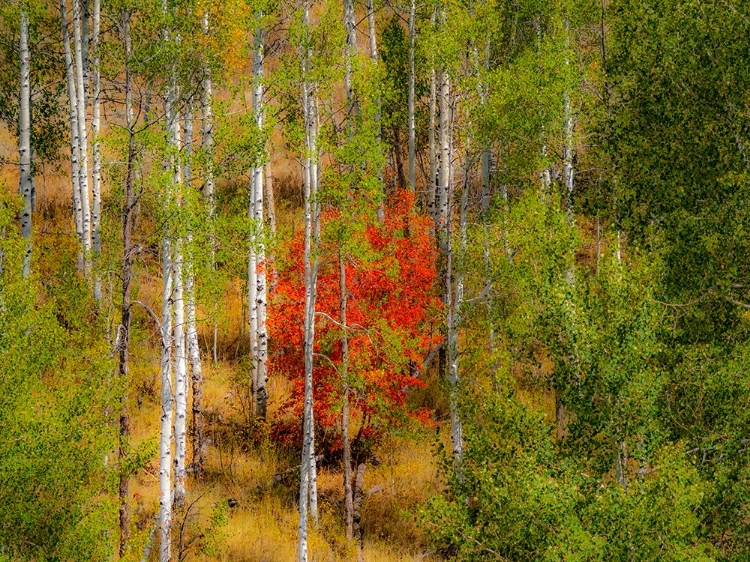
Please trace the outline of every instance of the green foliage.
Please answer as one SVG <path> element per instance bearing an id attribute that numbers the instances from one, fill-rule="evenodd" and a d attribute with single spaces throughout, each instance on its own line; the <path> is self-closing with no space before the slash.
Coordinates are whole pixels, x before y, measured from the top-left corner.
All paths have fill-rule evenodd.
<path id="1" fill-rule="evenodd" d="M 103 531 L 114 527 L 114 512 L 110 500 L 113 482 L 107 459 L 113 445 L 112 413 L 114 405 L 110 401 L 112 367 L 105 343 L 83 331 L 86 323 L 74 310 L 94 310 L 86 296 L 81 296 L 75 283 L 51 292 L 58 294 L 43 300 L 37 281 L 20 279 L 21 247 L 17 236 L 10 228 L 2 242 L 3 273 L 0 277 L 0 445 L 0 543 L 14 559 L 106 559 L 112 551 L 112 537 Z M 4 229 L 12 215 L 5 212 L 0 227 Z M 14 202 L 5 200 L 1 206 L 6 211 L 14 207 Z M 78 299 L 75 305 L 65 302 L 66 297 Z"/>

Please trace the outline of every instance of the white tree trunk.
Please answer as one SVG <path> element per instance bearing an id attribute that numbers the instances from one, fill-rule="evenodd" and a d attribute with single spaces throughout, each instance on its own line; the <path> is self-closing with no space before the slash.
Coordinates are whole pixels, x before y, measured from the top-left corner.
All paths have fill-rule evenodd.
<path id="1" fill-rule="evenodd" d="M 356 31 L 356 22 L 354 0 L 344 0 L 344 24 L 347 34 L 345 56 L 345 90 L 347 98 L 350 124 L 354 118 L 355 110 L 355 104 L 352 79 L 353 61 L 357 56 L 358 50 Z"/>
<path id="2" fill-rule="evenodd" d="M 370 56 L 376 68 L 379 63 L 379 57 L 377 47 L 377 40 L 375 18 L 374 0 L 366 0 L 366 4 L 369 36 Z M 381 121 L 381 98 L 378 92 L 375 100 L 377 108 L 375 119 L 376 121 L 376 141 L 379 146 L 382 138 Z M 382 223 L 384 220 L 384 204 L 385 192 L 381 192 L 381 201 L 377 210 L 378 220 Z M 383 180 L 383 170 L 379 165 L 376 171 L 378 179 L 382 189 L 384 189 Z M 378 88 L 380 87 L 378 82 Z"/>
<path id="3" fill-rule="evenodd" d="M 454 461 L 460 473 L 460 465 L 463 453 L 463 447 L 462 426 L 459 414 L 459 390 L 458 386 L 460 381 L 459 364 L 460 351 L 459 346 L 459 333 L 464 295 L 464 280 L 465 256 L 467 248 L 468 200 L 470 185 L 470 154 L 467 148 L 464 183 L 462 192 L 459 225 L 459 264 L 454 273 L 452 239 L 450 232 L 448 234 L 448 255 L 446 273 L 446 290 L 450 292 L 452 275 L 455 275 L 455 293 L 452 300 L 447 309 L 448 339 L 448 352 L 450 396 L 451 434 Z M 450 225 L 450 215 L 448 220 Z"/>
<path id="4" fill-rule="evenodd" d="M 277 229 L 275 207 L 275 199 L 273 185 L 273 177 L 270 160 L 265 166 L 265 177 L 264 188 L 265 192 L 264 199 L 266 203 L 266 211 L 268 219 L 268 224 L 271 238 L 275 240 Z M 278 280 L 278 274 L 275 262 L 275 257 L 273 251 L 273 246 L 271 246 L 269 254 L 267 258 L 267 275 L 270 275 L 270 281 L 267 282 L 268 286 L 267 294 L 273 294 Z"/>
<path id="5" fill-rule="evenodd" d="M 261 164 L 251 169 L 251 209 L 252 229 L 249 265 L 249 281 L 250 297 L 249 301 L 252 354 L 253 358 L 253 388 L 255 413 L 261 420 L 266 418 L 267 392 L 267 332 L 266 328 L 267 302 L 265 251 L 264 194 L 263 182 L 264 176 L 264 166 Z M 254 80 L 252 100 L 254 118 L 258 129 L 261 130 L 263 125 L 263 102 L 264 88 L 263 84 L 264 34 L 262 28 L 256 29 L 253 62 L 253 74 Z"/>
<path id="6" fill-rule="evenodd" d="M 99 302 L 102 297 L 102 277 L 98 267 L 102 249 L 101 228 L 101 163 L 100 136 L 100 60 L 99 47 L 101 0 L 93 0 L 93 35 L 92 40 L 93 62 L 92 143 L 93 158 L 92 181 L 93 202 L 92 217 L 92 242 L 94 263 L 97 267 L 94 284 L 94 299 Z"/>
<path id="7" fill-rule="evenodd" d="M 31 151 L 31 102 L 30 77 L 29 16 L 27 10 L 23 7 L 20 17 L 19 43 L 20 65 L 20 101 L 19 124 L 19 192 L 23 199 L 23 208 L 20 214 L 21 232 L 25 245 L 25 249 L 23 261 L 23 277 L 29 277 L 31 270 L 31 259 L 32 245 L 31 241 L 32 229 L 32 186 Z"/>
<path id="8" fill-rule="evenodd" d="M 177 506 L 182 506 L 185 498 L 186 465 L 187 394 L 188 390 L 187 373 L 187 354 L 185 334 L 185 318 L 183 266 L 184 240 L 179 236 L 174 245 L 173 277 L 174 289 L 173 295 L 174 317 L 175 375 L 175 417 L 174 426 L 175 456 L 174 461 L 175 471 L 173 503 Z M 169 139 L 173 152 L 172 161 L 173 177 L 170 199 L 174 198 L 178 206 L 182 207 L 182 169 L 179 155 L 181 148 L 181 127 L 177 106 L 178 92 L 176 82 L 176 76 L 174 68 L 171 73 L 167 107 L 165 110 Z"/>
<path id="9" fill-rule="evenodd" d="M 298 544 L 298 562 L 308 562 L 307 537 L 307 521 L 309 500 L 318 494 L 310 489 L 315 487 L 313 472 L 315 468 L 312 462 L 314 458 L 313 379 L 315 320 L 315 308 L 317 284 L 317 259 L 315 255 L 319 233 L 319 204 L 316 199 L 318 176 L 317 115 L 315 84 L 308 81 L 311 69 L 312 53 L 309 47 L 302 54 L 302 96 L 306 141 L 304 161 L 305 215 L 305 242 L 304 251 L 305 285 L 304 349 L 305 359 L 305 387 L 303 417 L 303 431 L 299 507 Z M 309 1 L 304 4 L 304 24 L 308 31 L 310 27 L 309 10 Z"/>
<path id="10" fill-rule="evenodd" d="M 214 237 L 215 201 L 215 187 L 213 165 L 214 146 L 213 135 L 212 90 L 212 76 L 210 64 L 205 62 L 202 71 L 201 108 L 202 129 L 201 134 L 201 142 L 206 161 L 203 191 L 208 210 L 210 231 L 209 236 L 211 252 L 211 265 L 215 268 L 215 253 L 216 245 Z M 212 355 L 213 363 L 218 362 L 218 318 L 214 317 Z M 207 10 L 203 15 L 201 24 L 204 35 L 208 35 L 210 30 L 209 23 L 209 14 Z M 214 306 L 214 316 L 218 307 Z"/>
<path id="11" fill-rule="evenodd" d="M 60 0 L 60 8 L 62 28 L 62 34 L 66 68 L 67 90 L 69 101 L 69 119 L 71 139 L 71 149 L 70 154 L 73 207 L 76 232 L 79 244 L 78 251 L 78 270 L 83 272 L 84 266 L 83 241 L 83 215 L 80 186 L 79 157 L 79 134 L 77 112 L 77 96 L 75 82 L 75 76 L 68 28 L 66 0 Z"/>
<path id="12" fill-rule="evenodd" d="M 415 106 L 415 42 L 416 32 L 415 28 L 416 10 L 416 0 L 411 0 L 408 25 L 409 29 L 409 73 L 408 106 L 408 179 L 409 187 L 412 191 L 416 191 L 416 168 L 415 163 L 416 147 Z"/>
<path id="13" fill-rule="evenodd" d="M 439 77 L 439 140 L 440 156 L 437 192 L 437 207 L 436 214 L 437 220 L 436 229 L 438 233 L 442 230 L 445 234 L 440 236 L 440 243 L 441 251 L 445 256 L 449 234 L 447 230 L 450 200 L 452 169 L 451 136 L 450 79 L 446 72 L 441 71 Z"/>
<path id="14" fill-rule="evenodd" d="M 87 122 L 86 100 L 84 80 L 83 55 L 83 50 L 81 26 L 81 0 L 73 0 L 74 47 L 75 59 L 75 72 L 78 96 L 77 100 L 77 116 L 79 135 L 79 180 L 82 208 L 82 223 L 84 254 L 84 272 L 87 279 L 91 277 L 91 244 L 92 238 L 90 200 L 88 182 L 88 145 Z"/>
<path id="15" fill-rule="evenodd" d="M 161 364 L 161 404 L 162 412 L 161 416 L 159 453 L 160 457 L 159 480 L 160 502 L 159 522 L 160 536 L 160 562 L 171 562 L 172 489 L 172 425 L 173 393 L 171 366 L 172 332 L 172 298 L 173 286 L 172 279 L 171 242 L 169 236 L 165 236 L 162 243 L 163 284 L 162 291 L 162 322 L 161 331 L 162 341 Z"/>
<path id="16" fill-rule="evenodd" d="M 199 480 L 203 479 L 206 450 L 206 446 L 203 434 L 202 401 L 202 367 L 196 320 L 195 277 L 192 234 L 188 232 L 187 247 L 183 254 L 185 261 L 183 272 L 185 283 L 185 299 L 186 343 L 191 375 L 192 389 L 193 438 L 192 445 L 192 465 L 195 476 Z M 193 129 L 193 107 L 188 103 L 185 114 L 184 139 L 185 150 L 184 183 L 190 185 L 192 178 Z"/>
<path id="17" fill-rule="evenodd" d="M 566 87 L 563 100 L 564 110 L 564 138 L 563 161 L 563 176 L 566 192 L 567 208 L 571 221 L 573 217 L 572 200 L 574 185 L 573 144 L 574 126 L 571 105 L 571 98 L 569 88 Z M 570 39 L 569 22 L 566 17 L 564 24 L 565 36 L 565 59 L 566 71 L 569 72 L 570 64 L 570 58 L 569 54 L 570 44 Z"/>
<path id="18" fill-rule="evenodd" d="M 188 386 L 186 332 L 184 291 L 183 282 L 183 240 L 178 238 L 174 247 L 174 261 L 173 265 L 174 289 L 173 296 L 174 318 L 175 380 L 175 415 L 174 428 L 175 450 L 174 467 L 174 494 L 173 501 L 175 506 L 183 506 L 186 490 L 186 455 L 187 433 L 187 398 Z"/>
<path id="19" fill-rule="evenodd" d="M 343 251 L 339 251 L 339 258 L 340 322 L 342 351 L 341 366 L 342 388 L 342 406 L 341 431 L 343 455 L 343 480 L 345 503 L 345 536 L 350 541 L 353 537 L 353 498 L 351 445 L 349 431 L 349 398 L 348 361 L 349 355 L 347 325 L 347 305 L 348 299 L 346 275 L 346 266 Z"/>

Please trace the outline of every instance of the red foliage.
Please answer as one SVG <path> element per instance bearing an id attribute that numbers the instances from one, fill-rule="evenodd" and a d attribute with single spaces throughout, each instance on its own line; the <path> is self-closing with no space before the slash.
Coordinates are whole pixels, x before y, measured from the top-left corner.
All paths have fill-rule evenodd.
<path id="1" fill-rule="evenodd" d="M 350 388 L 350 409 L 354 427 L 360 427 L 359 437 L 375 439 L 387 428 L 411 418 L 429 424 L 429 412 L 425 409 L 412 410 L 406 405 L 407 388 L 424 386 L 417 367 L 438 340 L 432 328 L 441 304 L 433 289 L 436 277 L 434 240 L 429 235 L 429 219 L 417 215 L 414 210 L 414 195 L 409 191 L 400 191 L 389 201 L 383 225 L 372 225 L 365 230 L 366 259 L 347 256 L 346 267 L 348 301 L 347 316 L 349 343 L 348 377 Z M 296 442 L 299 435 L 304 393 L 304 365 L 303 344 L 304 292 L 303 233 L 299 232 L 289 243 L 286 250 L 290 260 L 279 272 L 279 280 L 270 305 L 268 327 L 272 349 L 268 364 L 271 376 L 285 376 L 293 382 L 293 390 L 285 404 L 289 416 L 276 427 L 276 436 Z M 329 449 L 338 449 L 338 431 L 332 432 L 340 420 L 342 396 L 341 363 L 342 359 L 341 328 L 326 316 L 339 322 L 340 303 L 338 249 L 324 247 L 320 253 L 321 266 L 318 276 L 315 336 L 314 390 L 316 424 L 327 437 Z M 323 217 L 324 224 L 337 219 L 337 215 L 329 214 Z"/>

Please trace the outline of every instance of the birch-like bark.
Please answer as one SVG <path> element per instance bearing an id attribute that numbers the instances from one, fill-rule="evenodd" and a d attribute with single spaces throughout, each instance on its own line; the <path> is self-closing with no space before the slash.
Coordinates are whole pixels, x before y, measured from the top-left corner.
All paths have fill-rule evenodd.
<path id="1" fill-rule="evenodd" d="M 209 235 L 211 252 L 211 267 L 215 268 L 216 245 L 214 228 L 215 216 L 215 186 L 213 165 L 214 161 L 213 121 L 212 106 L 212 74 L 210 64 L 205 61 L 202 70 L 201 109 L 202 128 L 201 133 L 201 146 L 206 158 L 205 178 L 203 188 L 203 194 L 206 201 L 209 219 L 209 225 L 210 231 Z M 218 360 L 218 319 L 216 315 L 219 306 L 214 305 L 214 314 L 212 354 L 213 363 L 216 364 Z M 208 35 L 210 31 L 208 10 L 203 15 L 201 24 L 203 35 Z"/>
<path id="2" fill-rule="evenodd" d="M 87 279 L 91 278 L 91 243 L 92 239 L 91 224 L 91 215 L 88 176 L 88 144 L 86 99 L 84 79 L 83 50 L 81 26 L 81 0 L 73 0 L 74 47 L 76 84 L 78 95 L 76 99 L 79 148 L 79 179 L 82 213 L 82 228 L 84 252 L 84 272 Z"/>
<path id="3" fill-rule="evenodd" d="M 187 412 L 187 397 L 188 387 L 185 313 L 183 268 L 184 262 L 184 239 L 179 235 L 174 242 L 174 255 L 172 267 L 173 283 L 173 291 L 172 296 L 174 313 L 175 385 L 175 408 L 174 431 L 175 450 L 174 459 L 174 491 L 173 502 L 175 506 L 182 506 L 184 502 L 186 478 Z M 173 171 L 173 176 L 169 199 L 175 199 L 177 205 L 181 208 L 182 170 L 179 154 L 181 149 L 181 129 L 177 103 L 178 95 L 175 72 L 172 68 L 165 109 L 169 140 L 172 150 L 171 166 Z"/>
<path id="4" fill-rule="evenodd" d="M 449 383 L 451 424 L 451 436 L 454 460 L 458 468 L 462 456 L 463 446 L 461 425 L 458 408 L 458 312 L 455 305 L 463 298 L 458 298 L 459 288 L 462 292 L 462 282 L 457 284 L 457 298 L 453 299 L 453 252 L 451 218 L 451 204 L 453 188 L 453 120 L 451 101 L 451 86 L 450 77 L 445 69 L 439 71 L 439 131 L 440 159 L 437 219 L 436 230 L 439 234 L 439 246 L 441 257 L 441 271 L 444 281 L 444 289 L 443 300 L 446 312 L 446 352 L 440 356 L 441 368 Z M 439 25 L 443 26 L 447 25 L 445 9 L 441 9 Z M 468 197 L 468 186 L 462 196 Z M 463 217 L 463 203 L 461 213 Z"/>
<path id="5" fill-rule="evenodd" d="M 353 495 L 353 532 L 357 542 L 358 552 L 358 562 L 364 562 L 363 543 L 363 531 L 361 523 L 361 514 L 364 491 L 364 476 L 366 468 L 366 463 L 360 463 L 357 468 L 354 484 Z"/>
<path id="6" fill-rule="evenodd" d="M 186 306 L 185 310 L 187 350 L 191 374 L 192 392 L 192 464 L 193 472 L 197 480 L 202 480 L 205 474 L 204 467 L 206 452 L 206 446 L 203 433 L 202 404 L 202 367 L 196 321 L 195 274 L 192 239 L 192 233 L 188 232 L 188 244 L 184 254 L 185 260 L 184 272 Z M 185 148 L 184 183 L 190 185 L 192 178 L 193 128 L 193 107 L 188 103 L 185 114 L 184 139 Z"/>
<path id="7" fill-rule="evenodd" d="M 93 63 L 92 98 L 92 156 L 93 160 L 92 177 L 92 193 L 93 197 L 92 220 L 92 243 L 94 264 L 96 268 L 93 293 L 95 301 L 101 301 L 102 295 L 102 277 L 98 269 L 102 249 L 101 228 L 101 160 L 100 137 L 100 57 L 99 48 L 101 0 L 93 0 L 93 22 L 92 51 Z"/>
<path id="8" fill-rule="evenodd" d="M 22 270 L 23 277 L 27 277 L 31 274 L 32 232 L 32 186 L 31 151 L 31 104 L 29 26 L 29 17 L 27 9 L 23 7 L 20 16 L 19 43 L 20 65 L 20 101 L 19 124 L 19 193 L 23 199 L 23 208 L 20 213 L 21 232 L 25 247 Z"/>
<path id="9" fill-rule="evenodd" d="M 267 300 L 264 228 L 264 191 L 263 187 L 264 167 L 262 163 L 251 169 L 251 217 L 253 224 L 251 232 L 249 266 L 249 291 L 250 333 L 253 362 L 253 371 L 252 376 L 255 413 L 259 419 L 265 420 L 267 404 L 267 346 L 268 342 L 266 326 Z M 263 30 L 259 26 L 255 32 L 253 63 L 253 76 L 254 80 L 252 100 L 254 118 L 258 131 L 262 130 L 263 122 L 263 101 L 264 89 L 263 82 L 264 36 Z M 258 19 L 262 19 L 262 14 L 258 14 Z"/>
<path id="10" fill-rule="evenodd" d="M 437 191 L 436 232 L 440 233 L 439 240 L 441 254 L 445 257 L 447 252 L 447 245 L 449 236 L 448 221 L 451 186 L 452 166 L 451 141 L 451 130 L 450 79 L 446 72 L 441 71 L 439 78 L 440 93 L 439 98 L 439 129 L 440 161 Z"/>
<path id="11" fill-rule="evenodd" d="M 68 28 L 66 0 L 60 0 L 60 6 L 62 33 L 66 71 L 67 92 L 69 101 L 69 122 L 71 138 L 71 145 L 70 155 L 73 210 L 76 232 L 78 239 L 77 267 L 79 271 L 83 271 L 84 267 L 83 240 L 83 215 L 80 186 L 79 157 L 79 135 L 77 111 L 77 95 L 75 83 L 75 74 Z"/>
<path id="12" fill-rule="evenodd" d="M 186 489 L 187 404 L 188 383 L 185 308 L 183 279 L 184 253 L 183 240 L 179 237 L 174 245 L 173 280 L 174 287 L 173 292 L 174 324 L 173 330 L 175 357 L 175 409 L 174 432 L 175 449 L 174 466 L 174 489 L 173 502 L 175 506 L 180 507 L 184 504 Z"/>
<path id="13" fill-rule="evenodd" d="M 171 562 L 172 489 L 172 426 L 173 394 L 171 366 L 172 334 L 172 313 L 173 271 L 171 257 L 171 243 L 170 238 L 167 234 L 162 241 L 162 321 L 161 332 L 162 340 L 161 363 L 161 413 L 159 453 L 160 457 L 159 480 L 160 502 L 159 522 L 160 536 L 160 562 Z"/>
<path id="14" fill-rule="evenodd" d="M 264 187 L 265 193 L 264 197 L 266 204 L 266 211 L 268 219 L 268 224 L 271 237 L 275 239 L 277 231 L 277 226 L 275 208 L 275 199 L 273 187 L 273 177 L 270 160 L 265 166 L 265 176 Z M 267 270 L 270 275 L 270 280 L 268 289 L 268 293 L 272 294 L 275 290 L 276 285 L 278 281 L 278 272 L 275 263 L 275 256 L 273 252 L 273 245 L 271 245 L 269 253 L 267 257 Z"/>
<path id="15" fill-rule="evenodd" d="M 408 102 L 408 181 L 409 187 L 412 191 L 416 191 L 416 138 L 415 115 L 415 38 L 416 0 L 411 0 L 408 25 L 409 29 L 409 69 Z"/>
<path id="16" fill-rule="evenodd" d="M 459 414 L 459 384 L 460 380 L 459 365 L 459 333 L 464 295 L 464 260 L 467 248 L 468 200 L 470 185 L 470 156 L 467 148 L 464 183 L 462 192 L 459 225 L 459 264 L 453 273 L 454 257 L 450 225 L 451 219 L 449 210 L 448 223 L 448 242 L 447 263 L 445 276 L 446 290 L 450 297 L 452 278 L 455 274 L 455 292 L 447 308 L 449 381 L 450 392 L 451 437 L 454 462 L 461 475 L 460 468 L 463 452 L 462 426 Z"/>
<path id="17" fill-rule="evenodd" d="M 352 79 L 352 74 L 353 60 L 357 57 L 358 49 L 356 31 L 356 22 L 354 0 L 344 0 L 344 24 L 347 34 L 345 56 L 345 87 L 349 116 L 349 122 L 351 123 L 356 114 L 355 102 Z"/>
<path id="18" fill-rule="evenodd" d="M 348 540 L 353 539 L 353 499 L 351 445 L 349 431 L 349 405 L 348 359 L 349 355 L 347 327 L 347 302 L 346 265 L 343 252 L 339 252 L 340 321 L 342 354 L 341 363 L 342 391 L 343 400 L 342 407 L 342 422 L 341 426 L 343 455 L 343 468 L 344 476 L 343 481 L 345 501 L 345 535 Z"/>
<path id="19" fill-rule="evenodd" d="M 130 514 L 128 501 L 129 489 L 128 475 L 123 466 L 127 457 L 129 436 L 129 415 L 127 405 L 129 374 L 129 345 L 130 341 L 132 264 L 134 256 L 132 239 L 133 219 L 136 203 L 134 191 L 135 141 L 135 127 L 132 94 L 132 81 L 130 59 L 132 50 L 130 34 L 130 11 L 123 11 L 122 23 L 125 63 L 125 100 L 126 126 L 128 133 L 128 149 L 126 169 L 124 203 L 122 213 L 123 252 L 121 276 L 122 283 L 121 330 L 119 356 L 119 375 L 123 390 L 120 399 L 118 458 L 121 467 L 119 479 L 119 524 L 120 528 L 119 549 L 120 558 L 124 557 L 129 534 Z"/>
<path id="20" fill-rule="evenodd" d="M 317 115 L 315 84 L 310 81 L 309 74 L 311 70 L 312 56 L 310 44 L 304 48 L 302 56 L 302 98 L 305 127 L 304 184 L 305 194 L 305 239 L 304 250 L 305 286 L 304 351 L 305 359 L 305 387 L 303 417 L 303 443 L 302 450 L 299 507 L 298 546 L 298 562 L 308 562 L 307 535 L 308 506 L 314 493 L 310 490 L 316 485 L 312 476 L 314 466 L 311 461 L 314 457 L 313 376 L 314 355 L 315 313 L 317 286 L 317 259 L 316 254 L 319 231 L 318 221 L 319 215 L 319 205 L 316 199 L 318 177 Z M 310 28 L 309 1 L 304 2 L 303 23 L 308 33 Z"/>
<path id="21" fill-rule="evenodd" d="M 366 0 L 366 4 L 368 24 L 370 55 L 371 59 L 376 68 L 379 66 L 379 57 L 377 47 L 377 40 L 375 18 L 374 0 Z M 379 146 L 382 140 L 381 107 L 381 95 L 378 93 L 375 101 L 377 109 L 375 118 L 376 122 L 376 141 Z M 384 220 L 384 205 L 385 193 L 381 192 L 381 201 L 378 207 L 377 212 L 378 219 L 381 224 Z M 376 174 L 382 189 L 384 189 L 383 180 L 383 171 L 381 166 L 377 167 Z"/>
<path id="22" fill-rule="evenodd" d="M 563 100 L 564 110 L 564 138 L 563 161 L 563 177 L 564 181 L 567 207 L 568 214 L 571 221 L 573 220 L 573 202 L 572 200 L 574 185 L 573 144 L 573 118 L 571 106 L 571 95 L 568 87 L 566 87 Z M 564 22 L 565 38 L 565 66 L 568 73 L 570 68 L 570 35 L 568 18 L 566 17 Z"/>

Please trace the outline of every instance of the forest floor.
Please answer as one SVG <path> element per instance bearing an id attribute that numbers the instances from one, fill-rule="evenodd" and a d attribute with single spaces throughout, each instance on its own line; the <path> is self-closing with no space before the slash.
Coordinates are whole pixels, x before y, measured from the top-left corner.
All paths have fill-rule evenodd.
<path id="1" fill-rule="evenodd" d="M 183 550 L 186 560 L 218 560 L 256 562 L 288 562 L 296 557 L 297 534 L 298 454 L 268 439 L 247 435 L 243 401 L 237 383 L 240 365 L 220 360 L 216 365 L 206 364 L 204 394 L 210 442 L 205 481 L 200 483 L 189 477 L 186 507 L 175 512 L 175 550 Z M 426 537 L 417 523 L 417 515 L 421 505 L 439 490 L 439 476 L 433 452 L 434 444 L 428 435 L 390 437 L 376 449 L 377 464 L 370 464 L 365 474 L 365 498 L 362 511 L 362 525 L 364 537 L 364 559 L 368 562 L 391 562 L 429 559 Z M 340 468 L 323 466 L 319 471 L 320 525 L 309 534 L 310 561 L 329 562 L 357 560 L 356 545 L 346 541 L 343 522 L 343 480 Z M 157 442 L 160 412 L 157 389 L 143 384 L 147 379 L 158 375 L 153 363 L 142 358 L 135 365 L 136 383 L 144 392 L 136 397 L 131 422 L 133 448 L 146 450 Z M 140 533 L 135 543 L 146 541 L 153 526 L 158 508 L 158 458 L 153 456 L 131 481 L 133 520 Z M 284 397 L 284 383 L 272 379 L 270 383 L 271 396 Z"/>

